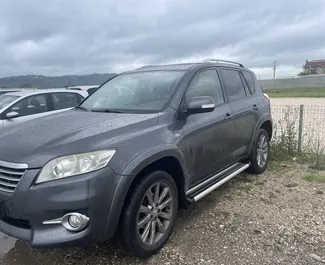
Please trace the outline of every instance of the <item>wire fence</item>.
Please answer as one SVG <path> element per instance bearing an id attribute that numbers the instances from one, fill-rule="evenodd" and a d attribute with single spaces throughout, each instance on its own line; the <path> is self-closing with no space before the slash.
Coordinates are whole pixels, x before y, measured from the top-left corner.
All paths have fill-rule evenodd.
<path id="1" fill-rule="evenodd" d="M 320 152 L 321 150 L 325 150 L 325 104 L 323 105 L 272 105 L 272 116 L 274 124 L 274 141 L 283 141 L 284 138 L 292 144 L 292 148 L 305 152 Z"/>

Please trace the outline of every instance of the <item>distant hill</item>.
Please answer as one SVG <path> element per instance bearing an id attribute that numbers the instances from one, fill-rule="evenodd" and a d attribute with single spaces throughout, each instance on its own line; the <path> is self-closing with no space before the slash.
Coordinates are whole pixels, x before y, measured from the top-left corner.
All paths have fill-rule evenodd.
<path id="1" fill-rule="evenodd" d="M 61 88 L 66 86 L 91 85 L 99 85 L 103 83 L 116 74 L 110 73 L 108 74 L 100 74 L 78 75 L 54 76 L 53 77 L 38 75 L 30 75 L 18 76 L 6 77 L 0 78 L 0 87 L 11 88 L 27 87 L 50 88 Z"/>

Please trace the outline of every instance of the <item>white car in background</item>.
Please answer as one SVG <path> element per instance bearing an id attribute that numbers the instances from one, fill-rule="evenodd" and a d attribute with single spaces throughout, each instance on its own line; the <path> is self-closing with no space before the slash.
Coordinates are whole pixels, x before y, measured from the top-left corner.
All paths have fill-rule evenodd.
<path id="1" fill-rule="evenodd" d="M 27 121 L 71 109 L 79 105 L 88 95 L 88 93 L 84 91 L 66 90 L 54 89 L 56 90 L 44 89 L 45 90 L 38 89 L 38 90 L 7 93 L 0 96 L 0 133 L 7 129 Z"/>
<path id="2" fill-rule="evenodd" d="M 90 86 L 74 86 L 68 87 L 65 89 L 70 90 L 85 91 L 89 92 L 87 93 L 89 94 L 93 93 L 99 86 L 100 85 L 94 85 Z"/>
<path id="3" fill-rule="evenodd" d="M 0 89 L 0 96 L 7 93 L 13 92 L 17 92 L 22 91 L 22 89 L 16 88 L 9 88 L 7 89 Z"/>

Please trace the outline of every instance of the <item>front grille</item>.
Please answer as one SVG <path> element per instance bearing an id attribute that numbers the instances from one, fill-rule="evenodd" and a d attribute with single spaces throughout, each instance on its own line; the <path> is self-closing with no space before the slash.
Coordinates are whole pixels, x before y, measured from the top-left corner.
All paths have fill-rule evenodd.
<path id="1" fill-rule="evenodd" d="M 8 192 L 13 193 L 18 184 L 22 177 L 25 173 L 28 167 L 26 164 L 19 164 L 0 161 L 0 191 Z"/>

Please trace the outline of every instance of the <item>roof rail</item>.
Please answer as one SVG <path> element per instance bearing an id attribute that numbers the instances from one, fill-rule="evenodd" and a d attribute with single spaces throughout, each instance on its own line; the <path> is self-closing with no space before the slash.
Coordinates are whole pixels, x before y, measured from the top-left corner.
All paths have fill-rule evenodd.
<path id="1" fill-rule="evenodd" d="M 145 65 L 143 66 L 142 66 L 134 70 L 139 70 L 152 67 L 156 67 L 160 65 Z"/>
<path id="2" fill-rule="evenodd" d="M 238 65 L 240 67 L 244 68 L 243 64 L 236 62 L 226 60 L 218 59 L 208 59 L 204 60 L 204 62 L 217 63 L 224 63 Z"/>

